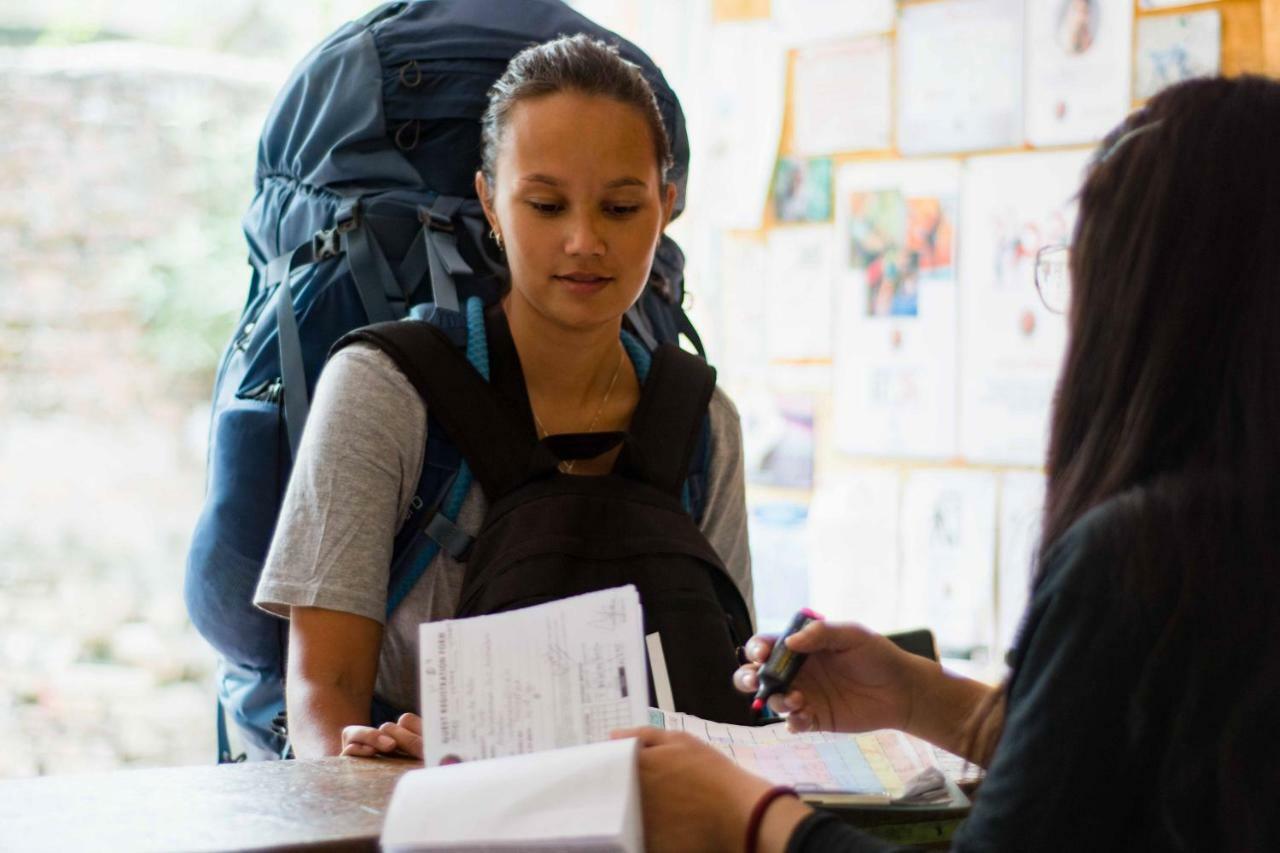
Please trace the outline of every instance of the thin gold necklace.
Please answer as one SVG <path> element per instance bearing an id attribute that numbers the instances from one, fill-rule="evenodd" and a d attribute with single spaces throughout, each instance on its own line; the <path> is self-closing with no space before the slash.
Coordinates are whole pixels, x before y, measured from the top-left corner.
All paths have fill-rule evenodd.
<path id="1" fill-rule="evenodd" d="M 620 346 L 618 360 L 610 382 L 589 424 L 584 432 L 592 433 L 609 399 L 619 377 L 624 351 Z M 550 434 L 531 405 L 531 410 L 538 430 L 540 439 L 546 437 Z M 578 460 L 571 460 L 560 463 L 559 469 L 564 473 L 571 475 Z"/>

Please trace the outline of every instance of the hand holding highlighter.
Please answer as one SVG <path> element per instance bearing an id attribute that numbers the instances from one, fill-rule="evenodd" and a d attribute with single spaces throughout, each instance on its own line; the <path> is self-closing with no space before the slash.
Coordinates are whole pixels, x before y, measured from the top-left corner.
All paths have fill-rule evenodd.
<path id="1" fill-rule="evenodd" d="M 785 694 L 789 689 L 807 655 L 795 652 L 787 647 L 786 639 L 801 630 L 811 622 L 822 619 L 821 615 L 805 607 L 797 613 L 775 643 L 768 659 L 757 675 L 758 681 L 758 688 L 751 707 L 753 712 L 758 715 L 763 711 L 770 696 L 777 694 Z"/>

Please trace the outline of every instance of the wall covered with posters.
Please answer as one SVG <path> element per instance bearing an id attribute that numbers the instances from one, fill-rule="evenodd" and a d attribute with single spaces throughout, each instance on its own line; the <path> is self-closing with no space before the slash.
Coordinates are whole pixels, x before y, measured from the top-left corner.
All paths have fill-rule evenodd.
<path id="1" fill-rule="evenodd" d="M 1070 242 L 1080 178 L 1099 140 L 1143 100 L 1180 79 L 1222 73 L 1280 73 L 1280 0 L 1245 0 L 1189 4 L 1171 0 L 743 0 L 579 0 L 577 7 L 639 43 L 661 64 L 686 107 L 693 155 L 688 211 L 671 229 L 689 255 L 690 310 L 742 415 L 747 457 L 751 534 L 761 628 L 777 630 L 803 604 L 886 631 L 929 625 L 945 654 L 980 675 L 996 677 L 1022 611 L 1037 541 L 1048 413 L 1066 333 L 1061 306 L 1041 298 L 1034 283 L 1037 255 Z"/>

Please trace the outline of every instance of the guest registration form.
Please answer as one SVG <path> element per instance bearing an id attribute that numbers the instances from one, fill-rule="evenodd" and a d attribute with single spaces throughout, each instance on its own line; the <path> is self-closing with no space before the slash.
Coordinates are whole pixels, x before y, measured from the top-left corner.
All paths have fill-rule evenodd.
<path id="1" fill-rule="evenodd" d="M 630 585 L 499 614 L 422 624 L 420 628 L 420 683 L 425 762 L 430 768 L 448 757 L 466 761 L 539 751 L 605 740 L 612 730 L 646 724 L 648 697 L 643 641 L 643 622 L 638 592 Z"/>

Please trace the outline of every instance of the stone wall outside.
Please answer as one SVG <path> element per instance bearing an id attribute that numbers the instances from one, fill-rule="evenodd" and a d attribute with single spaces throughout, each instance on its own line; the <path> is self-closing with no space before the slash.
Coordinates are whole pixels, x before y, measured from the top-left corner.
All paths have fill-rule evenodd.
<path id="1" fill-rule="evenodd" d="M 208 763 L 215 758 L 211 651 L 189 624 L 181 593 L 186 546 L 202 498 L 208 402 L 217 357 L 244 298 L 249 276 L 238 218 L 250 200 L 256 135 L 283 72 L 230 56 L 125 43 L 102 43 L 71 48 L 0 49 L 0 741 L 0 777 L 138 766 Z"/>

